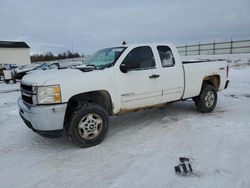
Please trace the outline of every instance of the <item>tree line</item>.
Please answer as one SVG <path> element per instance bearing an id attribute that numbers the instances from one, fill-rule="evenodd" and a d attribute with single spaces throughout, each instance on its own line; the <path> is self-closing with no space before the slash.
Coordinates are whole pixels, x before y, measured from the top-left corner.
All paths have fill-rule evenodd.
<path id="1" fill-rule="evenodd" d="M 35 54 L 31 55 L 31 62 L 49 61 L 64 59 L 75 58 L 80 57 L 81 56 L 77 53 L 73 53 L 68 50 L 67 52 L 64 52 L 56 55 L 51 52 L 48 52 L 44 54 Z"/>

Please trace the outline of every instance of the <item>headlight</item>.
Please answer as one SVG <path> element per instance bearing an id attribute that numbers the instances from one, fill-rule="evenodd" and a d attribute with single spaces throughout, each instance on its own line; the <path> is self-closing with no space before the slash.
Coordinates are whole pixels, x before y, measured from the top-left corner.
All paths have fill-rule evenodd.
<path id="1" fill-rule="evenodd" d="M 52 85 L 50 86 L 38 86 L 37 89 L 37 103 L 40 104 L 46 104 L 61 103 L 61 90 L 59 85 Z"/>

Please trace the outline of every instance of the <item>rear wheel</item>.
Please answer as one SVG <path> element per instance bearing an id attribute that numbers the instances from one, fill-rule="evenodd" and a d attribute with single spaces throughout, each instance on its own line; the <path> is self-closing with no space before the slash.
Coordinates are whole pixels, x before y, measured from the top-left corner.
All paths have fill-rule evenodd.
<path id="1" fill-rule="evenodd" d="M 205 84 L 206 85 L 203 85 L 200 95 L 196 97 L 193 99 L 195 103 L 196 107 L 199 112 L 204 113 L 212 112 L 215 107 L 217 103 L 217 92 L 214 86 Z"/>
<path id="2" fill-rule="evenodd" d="M 81 147 L 88 147 L 96 145 L 102 142 L 106 135 L 108 128 L 108 116 L 106 112 L 101 106 L 95 104 L 91 104 L 89 105 L 84 105 L 83 107 L 76 111 L 76 113 L 72 116 L 69 127 L 68 132 L 69 138 L 70 138 L 72 142 Z"/>

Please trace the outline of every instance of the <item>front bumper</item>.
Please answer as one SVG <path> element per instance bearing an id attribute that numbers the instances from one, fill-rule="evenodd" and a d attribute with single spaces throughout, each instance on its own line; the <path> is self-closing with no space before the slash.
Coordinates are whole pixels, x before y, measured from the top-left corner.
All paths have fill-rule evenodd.
<path id="1" fill-rule="evenodd" d="M 18 105 L 20 113 L 20 115 L 27 126 L 36 132 L 52 131 L 56 131 L 63 130 L 64 118 L 67 104 L 48 105 L 44 106 L 28 106 L 23 103 L 22 99 L 18 99 Z"/>

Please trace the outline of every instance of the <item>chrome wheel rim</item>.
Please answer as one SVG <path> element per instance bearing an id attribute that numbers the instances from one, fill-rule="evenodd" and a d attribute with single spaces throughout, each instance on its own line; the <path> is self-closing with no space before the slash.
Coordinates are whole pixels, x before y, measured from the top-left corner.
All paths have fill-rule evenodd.
<path id="1" fill-rule="evenodd" d="M 94 113 L 90 113 L 86 115 L 80 120 L 78 127 L 78 132 L 80 136 L 84 139 L 89 140 L 96 138 L 100 133 L 102 129 L 103 125 L 103 121 L 101 117 L 98 114 Z"/>
<path id="2" fill-rule="evenodd" d="M 215 96 L 213 92 L 212 91 L 208 91 L 205 97 L 205 103 L 206 107 L 210 108 L 211 107 L 212 107 L 215 101 Z"/>

